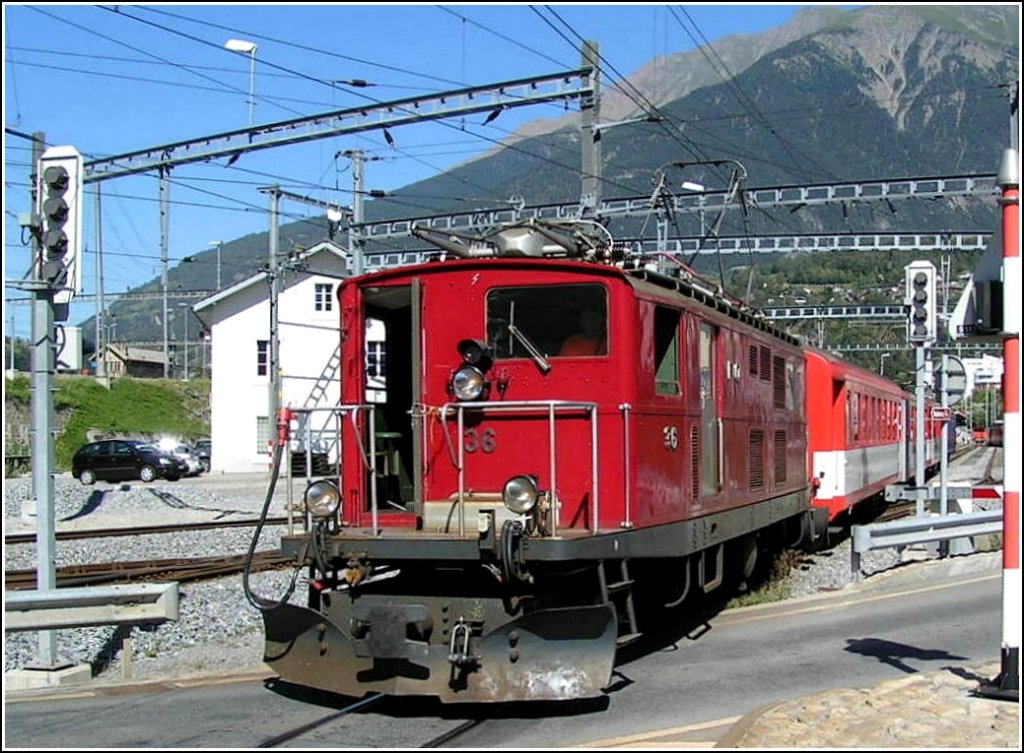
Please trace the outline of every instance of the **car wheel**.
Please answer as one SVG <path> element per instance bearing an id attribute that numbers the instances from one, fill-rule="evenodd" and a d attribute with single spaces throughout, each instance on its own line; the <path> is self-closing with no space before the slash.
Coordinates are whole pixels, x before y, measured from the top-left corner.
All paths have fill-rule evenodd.
<path id="1" fill-rule="evenodd" d="M 81 471 L 79 478 L 83 485 L 93 485 L 96 481 L 96 477 L 95 472 L 89 469 L 85 469 Z"/>
<path id="2" fill-rule="evenodd" d="M 145 482 L 149 483 L 155 480 L 157 476 L 156 470 L 152 466 L 144 465 L 140 471 L 140 479 Z"/>

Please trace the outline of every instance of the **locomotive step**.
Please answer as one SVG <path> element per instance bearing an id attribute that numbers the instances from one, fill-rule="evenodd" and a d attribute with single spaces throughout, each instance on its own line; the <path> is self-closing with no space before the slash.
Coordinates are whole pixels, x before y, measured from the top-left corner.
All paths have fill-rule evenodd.
<path id="1" fill-rule="evenodd" d="M 635 581 L 631 580 L 619 581 L 621 582 L 610 583 L 606 585 L 606 591 L 609 595 L 624 590 L 631 588 Z"/>
<path id="2" fill-rule="evenodd" d="M 640 632 L 635 632 L 618 636 L 617 641 L 617 647 L 620 648 L 624 647 L 633 643 L 640 639 L 643 634 Z"/>

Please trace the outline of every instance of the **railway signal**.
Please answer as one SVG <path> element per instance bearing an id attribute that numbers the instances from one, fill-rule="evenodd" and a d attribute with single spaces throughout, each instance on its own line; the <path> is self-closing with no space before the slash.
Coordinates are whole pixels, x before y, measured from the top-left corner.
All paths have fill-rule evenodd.
<path id="1" fill-rule="evenodd" d="M 905 268 L 905 302 L 909 307 L 908 332 L 908 342 L 924 346 L 934 341 L 936 336 L 936 271 L 934 265 L 929 261 L 918 260 L 913 262 Z"/>
<path id="2" fill-rule="evenodd" d="M 58 304 L 69 303 L 75 292 L 81 289 L 82 219 L 81 202 L 83 191 L 83 162 L 81 154 L 72 146 L 56 146 L 48 149 L 42 154 L 37 167 L 37 212 L 41 219 L 39 231 L 40 246 L 39 277 L 55 291 L 54 302 Z"/>

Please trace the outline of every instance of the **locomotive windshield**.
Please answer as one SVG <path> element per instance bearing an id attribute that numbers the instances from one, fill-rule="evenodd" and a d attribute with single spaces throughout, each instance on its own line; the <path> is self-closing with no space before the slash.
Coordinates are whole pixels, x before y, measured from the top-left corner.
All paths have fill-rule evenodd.
<path id="1" fill-rule="evenodd" d="M 607 328 L 608 314 L 607 295 L 603 286 L 596 284 L 494 288 L 487 294 L 487 338 L 495 357 L 499 359 L 537 357 L 530 350 L 531 346 L 544 357 L 604 356 L 608 353 Z"/>

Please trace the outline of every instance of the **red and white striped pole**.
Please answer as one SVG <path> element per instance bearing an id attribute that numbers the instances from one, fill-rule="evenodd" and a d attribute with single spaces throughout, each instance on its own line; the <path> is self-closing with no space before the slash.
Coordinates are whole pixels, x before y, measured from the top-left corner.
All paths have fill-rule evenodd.
<path id="1" fill-rule="evenodd" d="M 1021 486 L 1021 428 L 1019 396 L 1020 362 L 1019 340 L 1021 320 L 1020 205 L 1018 155 L 1013 148 L 1004 152 L 997 179 L 1001 190 L 1003 257 L 1003 320 L 1004 354 L 1003 389 L 1004 411 L 1003 578 L 1003 602 L 1001 672 L 992 682 L 986 694 L 1019 700 L 1019 648 L 1021 635 L 1022 603 L 1019 548 L 1019 497 Z"/>

